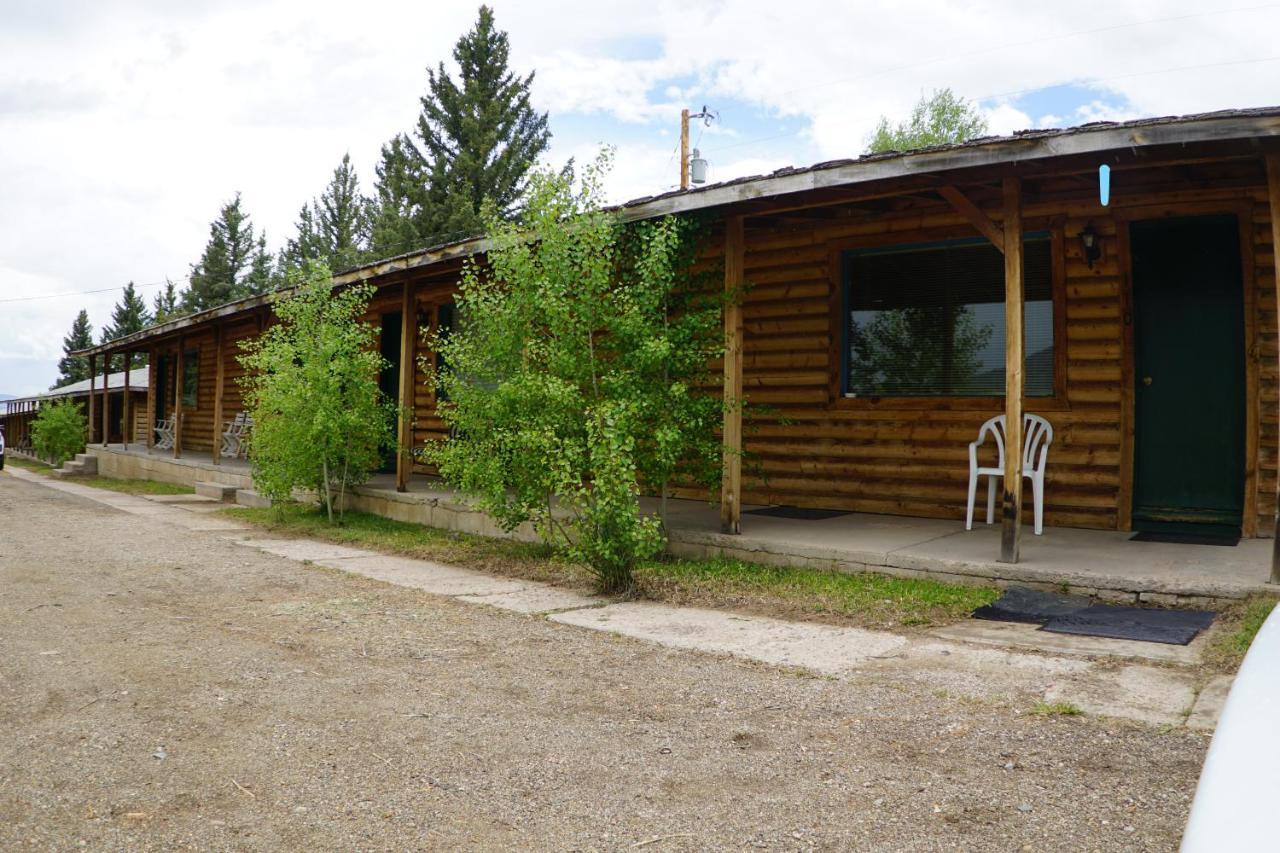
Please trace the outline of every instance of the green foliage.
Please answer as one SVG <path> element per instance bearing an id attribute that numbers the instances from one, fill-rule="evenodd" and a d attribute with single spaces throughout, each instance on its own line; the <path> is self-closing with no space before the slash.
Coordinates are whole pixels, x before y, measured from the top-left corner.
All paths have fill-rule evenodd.
<path id="1" fill-rule="evenodd" d="M 68 399 L 63 399 L 41 407 L 31 425 L 31 442 L 36 454 L 57 466 L 84 450 L 87 427 L 86 418 L 77 404 Z"/>
<path id="2" fill-rule="evenodd" d="M 368 259 L 372 213 L 371 202 L 360 193 L 358 177 L 348 154 L 344 154 L 341 163 L 334 170 L 330 181 L 319 198 L 301 208 L 296 236 L 288 242 L 281 253 L 279 266 L 284 273 L 302 268 L 308 261 L 326 263 L 332 270 L 345 270 L 358 265 Z"/>
<path id="3" fill-rule="evenodd" d="M 218 217 L 210 225 L 210 238 L 199 262 L 191 266 L 190 287 L 182 294 L 182 309 L 189 313 L 205 310 L 251 295 L 265 292 L 271 285 L 272 262 L 266 248 L 265 236 L 257 233 L 248 216 L 242 209 L 238 192 L 233 200 L 222 206 Z"/>
<path id="4" fill-rule="evenodd" d="M 429 444 L 424 452 L 451 484 L 478 498 L 483 507 L 509 529 L 530 520 L 542 536 L 592 568 L 603 591 L 629 589 L 634 563 L 658 553 L 663 539 L 659 519 L 641 513 L 637 499 L 642 492 L 665 492 L 676 467 L 710 486 L 719 475 L 720 444 L 713 433 L 723 411 L 719 400 L 696 392 L 707 381 L 707 363 L 721 352 L 718 299 L 707 297 L 691 270 L 699 228 L 689 220 L 669 218 L 626 227 L 602 208 L 601 182 L 610 162 L 604 152 L 576 190 L 564 175 L 541 171 L 532 177 L 522 228 L 504 221 L 498 209 L 489 208 L 490 250 L 487 269 L 471 263 L 464 269 L 457 329 L 431 344 L 449 367 L 434 378 L 447 400 L 439 408 L 453 438 Z"/>
<path id="5" fill-rule="evenodd" d="M 60 374 L 53 388 L 60 387 L 87 379 L 89 375 L 88 359 L 83 356 L 72 356 L 72 352 L 79 351 L 93 346 L 92 328 L 86 310 L 81 309 L 63 343 L 64 356 L 57 362 Z"/>
<path id="6" fill-rule="evenodd" d="M 983 135 L 987 130 L 987 122 L 975 104 L 957 95 L 947 87 L 922 97 L 913 108 L 910 119 L 892 126 L 886 116 L 882 117 L 869 142 L 869 152 L 905 151 L 935 145 L 961 142 Z"/>
<path id="7" fill-rule="evenodd" d="M 180 300 L 175 283 L 171 280 L 166 278 L 165 286 L 154 298 L 152 306 L 152 325 L 159 325 L 175 318 L 180 315 Z"/>
<path id="8" fill-rule="evenodd" d="M 442 63 L 428 70 L 428 83 L 414 135 L 400 134 L 384 146 L 378 171 L 377 210 L 373 234 L 376 253 L 381 256 L 396 254 L 436 242 L 479 234 L 486 227 L 481 208 L 488 202 L 505 219 L 516 214 L 531 170 L 551 139 L 546 114 L 536 112 L 529 101 L 533 74 L 518 78 L 508 67 L 510 48 L 507 33 L 496 28 L 492 10 L 482 5 L 474 29 L 459 39 L 452 54 L 461 72 L 456 82 Z"/>
<path id="9" fill-rule="evenodd" d="M 274 309 L 279 321 L 258 338 L 245 342 L 239 360 L 248 373 L 240 380 L 254 424 L 250 444 L 250 458 L 255 488 L 278 502 L 288 500 L 296 488 L 314 489 L 332 523 L 336 504 L 341 517 L 347 489 L 365 481 L 380 464 L 382 450 L 392 444 L 391 427 L 396 408 L 383 400 L 376 378 L 386 362 L 377 352 L 378 330 L 361 320 L 374 288 L 364 283 L 333 292 L 330 271 L 321 264 L 310 264 L 291 281 L 296 290 L 275 300 Z"/>
<path id="10" fill-rule="evenodd" d="M 103 328 L 101 335 L 101 343 L 114 341 L 145 329 L 152 324 L 152 317 L 144 300 L 138 294 L 131 280 L 123 290 L 121 301 L 114 307 L 109 324 Z M 111 371 L 123 371 L 126 356 L 120 355 L 112 359 Z M 145 356 L 139 353 L 129 356 L 132 367 L 138 367 L 145 363 Z"/>
<path id="11" fill-rule="evenodd" d="M 971 308 L 964 305 L 936 305 L 877 311 L 871 322 L 850 328 L 851 357 L 848 390 L 863 396 L 888 395 L 935 395 L 941 393 L 968 393 L 982 365 L 978 356 L 990 342 L 992 330 L 978 323 Z"/>

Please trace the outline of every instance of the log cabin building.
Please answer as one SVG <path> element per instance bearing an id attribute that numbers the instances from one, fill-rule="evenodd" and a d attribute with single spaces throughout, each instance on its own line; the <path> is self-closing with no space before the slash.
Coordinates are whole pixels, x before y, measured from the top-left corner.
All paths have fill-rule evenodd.
<path id="1" fill-rule="evenodd" d="M 21 452 L 31 452 L 31 426 L 42 407 L 64 399 L 74 401 L 86 416 L 86 443 L 102 442 L 104 420 L 100 416 L 88 417 L 92 406 L 96 412 L 102 412 L 102 377 L 93 377 L 53 389 L 47 393 L 0 401 L 0 425 L 4 430 L 7 448 Z M 123 445 L 145 443 L 149 427 L 145 418 L 148 370 L 144 365 L 132 370 L 128 377 L 123 370 L 109 376 L 106 415 L 107 442 Z"/>
<path id="2" fill-rule="evenodd" d="M 1246 538 L 1275 536 L 1280 412 L 1275 245 L 1280 242 L 1280 107 L 1032 131 L 912 151 L 870 155 L 636 200 L 617 208 L 627 221 L 700 211 L 718 223 L 705 252 L 723 261 L 726 288 L 743 294 L 725 308 L 726 355 L 721 364 L 726 395 L 767 406 L 767 414 L 743 420 L 737 408 L 726 414 L 722 530 L 738 533 L 744 505 L 779 505 L 927 518 L 964 519 L 968 489 L 970 444 L 986 420 L 1001 413 L 1020 426 L 1024 412 L 1042 415 L 1054 428 L 1044 493 L 1046 526 L 1121 531 L 1184 527 L 1234 531 Z M 202 453 L 219 465 L 219 431 L 242 407 L 236 347 L 272 321 L 269 297 L 254 297 L 173 321 L 85 351 L 100 366 L 104 355 L 143 351 L 151 364 L 146 420 L 178 416 L 174 455 Z M 399 425 L 402 448 L 444 435 L 417 357 L 426 354 L 420 333 L 449 324 L 462 262 L 485 252 L 486 240 L 475 238 L 406 254 L 334 275 L 335 286 L 366 280 L 378 288 L 368 310 L 392 369 L 382 380 L 388 395 L 411 404 L 413 419 Z M 1024 519 L 1021 491 L 1013 488 L 1001 497 L 1002 560 L 1016 561 Z M 432 473 L 402 453 L 396 463 L 396 486 Z M 1020 455 L 1009 453 L 1005 482 L 1022 482 Z M 1103 200 L 1100 171 L 1109 168 L 1109 198 Z M 1007 441 L 1019 447 L 1019 426 Z"/>

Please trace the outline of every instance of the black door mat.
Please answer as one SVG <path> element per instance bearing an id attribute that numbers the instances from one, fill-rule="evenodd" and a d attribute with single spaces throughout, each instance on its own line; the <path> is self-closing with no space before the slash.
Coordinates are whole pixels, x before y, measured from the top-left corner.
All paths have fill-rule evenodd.
<path id="1" fill-rule="evenodd" d="M 1131 536 L 1129 541 L 1170 543 L 1179 544 L 1211 545 L 1232 547 L 1238 545 L 1240 536 L 1211 536 L 1198 534 L 1145 531 L 1141 531 Z"/>
<path id="2" fill-rule="evenodd" d="M 1036 624 L 1043 624 L 1055 618 L 1086 609 L 1091 605 L 1088 597 L 1039 591 L 1016 585 L 1007 588 L 999 599 L 974 611 L 971 616 L 978 619 Z"/>
<path id="3" fill-rule="evenodd" d="M 1215 614 L 1209 611 L 1187 610 L 1170 610 L 1110 605 L 1093 605 L 1082 610 L 1057 617 L 1043 625 L 1042 630 L 1058 633 L 1170 644 L 1185 645 L 1212 623 Z"/>
<path id="4" fill-rule="evenodd" d="M 847 511 L 787 506 L 773 506 L 745 511 L 750 514 L 780 518 L 803 520 L 820 520 L 833 518 L 851 514 Z"/>

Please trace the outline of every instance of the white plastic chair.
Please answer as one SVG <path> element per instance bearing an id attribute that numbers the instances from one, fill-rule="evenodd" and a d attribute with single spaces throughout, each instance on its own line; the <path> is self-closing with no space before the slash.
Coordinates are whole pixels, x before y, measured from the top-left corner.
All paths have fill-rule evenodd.
<path id="1" fill-rule="evenodd" d="M 988 476 L 987 524 L 992 524 L 994 519 L 997 478 L 1004 478 L 1006 417 L 999 415 L 985 422 L 979 430 L 978 440 L 969 444 L 970 469 L 966 529 L 972 530 L 976 492 L 979 476 Z M 1043 530 L 1043 509 L 1044 477 L 1048 451 L 1053 439 L 1053 428 L 1044 417 L 1026 413 L 1023 422 L 1023 476 L 1032 481 L 1035 535 L 1041 535 Z M 994 438 L 997 451 L 997 461 L 995 467 L 979 467 L 977 459 L 978 448 L 985 443 L 988 434 Z"/>

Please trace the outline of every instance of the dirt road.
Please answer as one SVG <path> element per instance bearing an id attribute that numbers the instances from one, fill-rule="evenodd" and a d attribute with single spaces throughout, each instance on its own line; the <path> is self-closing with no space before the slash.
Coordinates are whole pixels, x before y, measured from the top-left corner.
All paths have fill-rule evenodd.
<path id="1" fill-rule="evenodd" d="M 1168 849 L 1176 846 L 1207 741 L 1202 735 L 1088 718 L 1045 718 L 1026 714 L 1030 695 L 968 701 L 883 670 L 835 680 L 656 646 L 398 588 L 242 548 L 214 533 L 183 530 L 0 475 L 0 849 L 453 849 L 684 850 L 725 849 L 993 850 Z"/>

